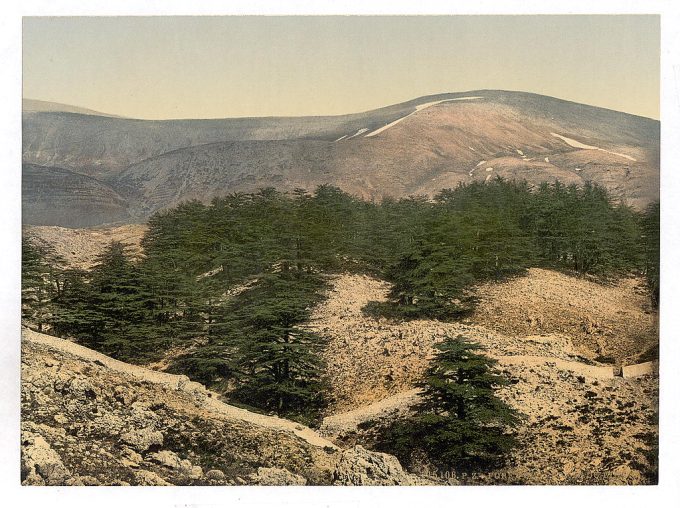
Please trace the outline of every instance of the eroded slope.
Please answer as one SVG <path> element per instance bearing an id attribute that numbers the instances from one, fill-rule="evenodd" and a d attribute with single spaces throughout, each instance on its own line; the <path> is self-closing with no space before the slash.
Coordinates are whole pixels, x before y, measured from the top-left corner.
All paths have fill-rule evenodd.
<path id="1" fill-rule="evenodd" d="M 68 341 L 24 330 L 22 345 L 22 483 L 33 485 L 214 485 L 263 484 L 267 485 L 340 484 L 392 485 L 422 483 L 423 479 L 404 473 L 395 457 L 370 452 L 358 447 L 343 451 L 308 428 L 283 419 L 249 412 L 223 403 L 211 392 L 186 378 L 152 371 L 120 362 Z"/>
<path id="2" fill-rule="evenodd" d="M 379 434 L 381 428 L 400 416 L 406 415 L 419 396 L 413 385 L 422 375 L 433 352 L 433 345 L 446 336 L 462 335 L 486 347 L 488 355 L 497 359 L 501 370 L 511 383 L 498 394 L 525 416 L 517 431 L 520 444 L 507 466 L 490 475 L 471 478 L 470 483 L 575 484 L 641 484 L 655 481 L 655 448 L 658 438 L 657 421 L 658 379 L 654 374 L 628 379 L 616 376 L 614 366 L 593 360 L 597 353 L 589 348 L 590 342 L 574 345 L 572 338 L 581 332 L 581 322 L 567 321 L 557 332 L 538 334 L 535 329 L 525 334 L 510 331 L 506 334 L 484 326 L 479 313 L 468 323 L 442 323 L 426 319 L 401 323 L 365 317 L 360 310 L 368 301 L 385 299 L 389 286 L 367 276 L 344 275 L 335 280 L 327 301 L 315 309 L 311 326 L 331 340 L 326 355 L 334 403 L 322 426 L 322 432 L 339 443 L 372 445 Z M 524 285 L 527 292 L 535 291 L 540 280 L 541 293 L 532 294 L 536 297 L 558 293 L 575 298 L 587 287 L 593 293 L 592 300 L 582 299 L 580 309 L 588 311 L 594 302 L 619 301 L 628 303 L 601 314 L 624 331 L 628 328 L 615 320 L 619 316 L 629 319 L 625 311 L 644 313 L 644 300 L 635 298 L 635 283 L 628 281 L 609 287 L 563 276 L 554 272 L 530 270 L 527 276 L 497 286 L 498 291 Z M 504 311 L 503 302 L 494 300 L 496 293 L 489 293 L 485 305 L 494 301 L 499 315 Z M 517 302 L 529 294 L 519 293 Z M 484 314 L 493 323 L 492 314 Z M 543 305 L 553 305 L 550 299 Z"/>

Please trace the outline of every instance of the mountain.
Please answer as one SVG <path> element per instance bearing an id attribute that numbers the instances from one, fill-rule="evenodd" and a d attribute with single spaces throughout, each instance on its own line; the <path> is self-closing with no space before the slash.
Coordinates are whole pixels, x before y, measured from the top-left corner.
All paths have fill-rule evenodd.
<path id="1" fill-rule="evenodd" d="M 22 112 L 65 112 L 78 114 L 120 118 L 120 117 L 88 109 L 55 102 L 46 101 L 31 99 L 22 99 Z"/>
<path id="2" fill-rule="evenodd" d="M 79 174 L 63 168 L 41 166 L 30 164 L 22 164 L 22 211 L 24 223 L 50 226 L 87 227 L 110 222 L 126 222 L 131 219 L 127 211 L 128 204 L 116 191 L 106 184 L 86 175 Z"/>
<path id="3" fill-rule="evenodd" d="M 634 207 L 641 208 L 659 197 L 659 121 L 530 93 L 483 90 L 430 96 L 363 113 L 339 116 L 147 121 L 58 112 L 24 112 L 23 158 L 26 163 L 55 166 L 92 177 L 109 185 L 127 204 L 131 220 L 144 221 L 151 213 L 189 199 L 207 200 L 214 196 L 271 186 L 284 190 L 300 187 L 312 190 L 319 184 L 332 184 L 367 200 L 418 194 L 431 195 L 457 184 L 499 176 L 527 180 L 530 184 L 559 180 L 567 184 L 599 183 Z"/>

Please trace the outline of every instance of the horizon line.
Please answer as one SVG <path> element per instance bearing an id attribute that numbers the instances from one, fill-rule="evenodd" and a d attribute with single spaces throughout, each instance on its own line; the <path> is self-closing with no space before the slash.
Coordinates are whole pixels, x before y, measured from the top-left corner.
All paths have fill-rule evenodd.
<path id="1" fill-rule="evenodd" d="M 524 90 L 499 89 L 484 88 L 464 91 L 448 91 L 416 96 L 416 97 L 398 102 L 380 106 L 370 109 L 348 113 L 334 114 L 295 115 L 234 116 L 166 118 L 146 118 L 125 116 L 115 113 L 104 112 L 88 107 L 56 101 L 22 96 L 22 112 L 51 113 L 49 112 L 60 113 L 76 114 L 137 121 L 204 121 L 238 119 L 270 119 L 293 118 L 334 118 L 344 116 L 359 115 L 424 99 L 444 95 L 455 95 L 472 93 L 495 92 L 515 93 L 535 95 L 569 103 L 581 105 L 660 122 L 660 118 L 656 118 L 600 106 Z M 86 111 L 82 113 L 70 111 L 24 111 L 23 101 L 32 101 L 69 107 Z"/>

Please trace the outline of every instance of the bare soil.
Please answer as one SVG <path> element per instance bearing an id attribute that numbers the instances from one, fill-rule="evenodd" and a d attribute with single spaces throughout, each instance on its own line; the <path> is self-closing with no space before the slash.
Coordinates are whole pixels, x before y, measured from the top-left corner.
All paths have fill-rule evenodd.
<path id="1" fill-rule="evenodd" d="M 504 283 L 486 283 L 476 290 L 481 300 L 471 322 L 502 333 L 514 336 L 557 333 L 567 335 L 583 355 L 593 358 L 599 357 L 617 365 L 635 363 L 641 354 L 658 344 L 658 314 L 650 307 L 648 295 L 642 279 L 628 278 L 606 285 L 582 278 L 573 277 L 553 271 L 534 268 L 529 270 L 527 275 Z"/>
<path id="2" fill-rule="evenodd" d="M 429 320 L 398 322 L 364 316 L 361 309 L 370 300 L 384 300 L 390 287 L 386 283 L 361 275 L 342 275 L 336 279 L 328 293 L 328 299 L 314 310 L 310 327 L 330 339 L 326 353 L 327 373 L 334 399 L 320 430 L 338 444 L 371 446 L 379 429 L 407 413 L 418 397 L 414 388 L 432 357 L 434 344 L 445 337 L 462 335 L 484 346 L 511 383 L 498 394 L 525 416 L 517 432 L 520 445 L 507 466 L 489 475 L 470 478 L 465 482 L 484 484 L 512 483 L 531 484 L 641 484 L 654 482 L 654 451 L 657 439 L 658 378 L 654 375 L 628 379 L 616 376 L 616 365 L 594 359 L 603 355 L 631 356 L 653 342 L 656 317 L 647 306 L 638 281 L 631 279 L 607 286 L 545 270 L 530 270 L 526 276 L 503 284 L 482 286 L 477 290 L 483 299 L 479 310 L 468 323 L 445 323 Z M 588 332 L 584 324 L 594 322 L 599 330 L 615 330 L 618 335 Z M 531 328 L 528 314 L 544 326 Z M 641 329 L 646 335 L 646 342 L 635 342 Z"/>
<path id="3" fill-rule="evenodd" d="M 138 258 L 143 255 L 141 241 L 149 226 L 141 224 L 130 224 L 121 226 L 90 228 L 67 228 L 55 226 L 24 226 L 24 236 L 33 239 L 40 245 L 52 248 L 56 254 L 62 258 L 67 267 L 87 270 L 95 266 L 97 258 L 111 242 L 120 242 L 129 246 L 128 251 L 133 258 Z"/>

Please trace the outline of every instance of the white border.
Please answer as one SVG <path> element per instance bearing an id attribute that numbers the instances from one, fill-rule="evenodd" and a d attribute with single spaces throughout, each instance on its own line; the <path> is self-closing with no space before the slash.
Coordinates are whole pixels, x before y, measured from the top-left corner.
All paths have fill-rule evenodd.
<path id="1" fill-rule="evenodd" d="M 3 182 L 0 188 L 2 260 L 0 264 L 0 329 L 5 339 L 0 357 L 0 483 L 0 490 L 5 506 L 163 506 L 218 506 L 236 503 L 246 506 L 322 506 L 370 504 L 376 506 L 438 505 L 444 503 L 465 506 L 531 506 L 548 505 L 552 508 L 582 506 L 675 506 L 680 498 L 679 450 L 680 446 L 680 348 L 678 337 L 678 298 L 674 292 L 680 271 L 676 258 L 680 250 L 680 234 L 676 223 L 680 203 L 680 114 L 680 9 L 674 1 L 592 0 L 549 1 L 545 0 L 481 0 L 452 2 L 431 0 L 351 1 L 345 0 L 233 1 L 205 0 L 201 2 L 180 0 L 61 0 L 25 0 L 4 7 L 0 23 L 0 59 L 3 79 L 0 106 L 0 148 Z M 122 488 L 23 488 L 19 486 L 18 425 L 19 319 L 20 201 L 21 15 L 68 15 L 349 14 L 617 14 L 662 14 L 662 171 L 661 175 L 662 215 L 661 401 L 660 482 L 659 487 L 534 487 L 394 488 Z"/>

